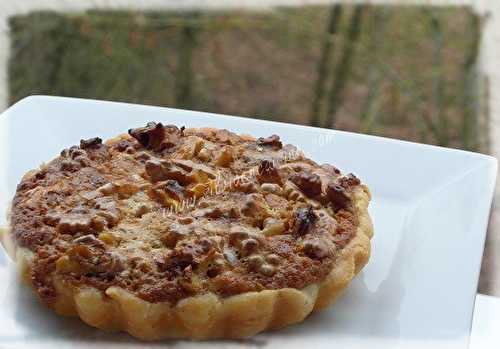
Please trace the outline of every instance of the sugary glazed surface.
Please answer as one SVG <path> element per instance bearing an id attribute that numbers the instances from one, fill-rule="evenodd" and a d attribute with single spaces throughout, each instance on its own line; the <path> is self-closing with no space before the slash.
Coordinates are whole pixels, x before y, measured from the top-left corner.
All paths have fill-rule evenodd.
<path id="1" fill-rule="evenodd" d="M 17 188 L 10 215 L 11 235 L 18 247 L 32 251 L 33 256 L 29 270 L 31 282 L 41 299 L 49 304 L 56 299 L 55 278 L 75 287 L 91 287 L 102 291 L 116 286 L 147 302 L 176 304 L 184 298 L 210 293 L 222 298 L 254 291 L 275 290 L 287 288 L 300 289 L 323 281 L 331 273 L 343 250 L 356 235 L 359 219 L 352 193 L 368 191 L 354 175 L 343 175 L 333 166 L 316 164 L 291 145 L 283 145 L 277 136 L 256 139 L 222 130 L 205 128 L 187 129 L 151 123 L 144 127 L 132 130 L 103 144 L 100 139 L 82 140 L 80 145 L 63 150 L 60 156 L 38 169 L 27 174 Z M 369 257 L 365 252 L 364 262 L 356 266 L 356 273 Z"/>

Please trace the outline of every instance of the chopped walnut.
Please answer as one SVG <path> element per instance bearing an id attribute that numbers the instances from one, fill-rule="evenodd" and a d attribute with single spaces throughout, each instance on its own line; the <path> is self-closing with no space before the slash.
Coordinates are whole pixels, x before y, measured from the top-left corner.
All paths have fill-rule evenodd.
<path id="1" fill-rule="evenodd" d="M 249 194 L 249 193 L 253 193 L 257 191 L 257 187 L 256 186 L 252 181 L 246 180 L 244 179 L 246 178 L 237 178 L 237 179 L 233 181 L 231 187 L 230 185 L 230 189 L 233 189 L 234 191 L 238 191 Z"/>
<path id="2" fill-rule="evenodd" d="M 341 171 L 337 168 L 329 164 L 323 164 L 322 163 L 321 168 L 333 176 L 337 176 L 341 174 Z"/>
<path id="3" fill-rule="evenodd" d="M 98 263 L 95 268 L 97 272 L 110 274 L 112 275 L 120 272 L 124 270 L 125 261 L 123 257 L 117 253 L 113 252 L 109 252 L 102 255 Z"/>
<path id="4" fill-rule="evenodd" d="M 104 246 L 102 241 L 98 239 L 92 234 L 87 234 L 74 239 L 73 242 L 79 244 L 84 244 L 98 247 L 102 248 Z"/>
<path id="5" fill-rule="evenodd" d="M 264 160 L 259 164 L 257 177 L 260 183 L 275 183 L 281 185 L 282 181 L 279 173 L 272 161 L 266 160 Z"/>
<path id="6" fill-rule="evenodd" d="M 128 133 L 137 140 L 140 144 L 149 149 L 156 151 L 161 151 L 166 147 L 164 143 L 165 137 L 165 129 L 161 123 L 149 122 L 146 126 L 129 130 Z"/>
<path id="7" fill-rule="evenodd" d="M 267 194 L 266 196 L 265 194 L 265 199 L 270 208 L 271 208 L 277 211 L 286 210 L 289 204 L 287 200 L 281 196 L 274 194 Z"/>
<path id="8" fill-rule="evenodd" d="M 136 159 L 142 162 L 144 162 L 150 159 L 151 159 L 151 155 L 144 151 L 140 151 L 142 152 L 138 152 L 134 157 Z"/>
<path id="9" fill-rule="evenodd" d="M 183 125 L 180 130 L 177 126 L 173 125 L 164 125 L 165 133 L 166 138 L 164 142 L 166 148 L 170 148 L 179 144 L 181 136 L 182 137 L 184 137 L 184 131 L 185 127 Z"/>
<path id="10" fill-rule="evenodd" d="M 127 147 L 125 151 L 126 153 L 131 155 L 136 153 L 136 149 L 134 147 L 130 146 L 128 147 Z"/>
<path id="11" fill-rule="evenodd" d="M 171 228 L 163 235 L 161 239 L 162 241 L 165 245 L 166 246 L 170 248 L 174 248 L 179 240 L 183 238 L 184 235 L 178 230 L 173 229 Z"/>
<path id="12" fill-rule="evenodd" d="M 293 175 L 290 180 L 307 196 L 311 198 L 315 197 L 321 194 L 322 190 L 322 186 L 320 177 L 316 174 L 312 174 L 303 172 Z"/>
<path id="13" fill-rule="evenodd" d="M 163 170 L 163 168 L 162 164 L 160 160 L 154 159 L 150 159 L 152 160 L 147 160 L 145 164 L 145 171 L 152 181 L 155 182 L 160 181 L 166 179 L 166 176 Z"/>
<path id="14" fill-rule="evenodd" d="M 153 182 L 164 181 L 162 180 L 171 179 L 175 180 L 183 185 L 187 185 L 192 181 L 188 175 L 188 172 L 184 169 L 170 162 L 166 161 L 160 161 L 156 159 L 152 159 L 145 162 L 145 169 L 146 173 Z"/>
<path id="15" fill-rule="evenodd" d="M 102 197 L 104 198 L 99 198 L 95 200 L 95 205 L 94 205 L 97 210 L 97 215 L 105 218 L 109 226 L 113 226 L 117 224 L 120 219 L 120 211 L 117 206 L 116 202 L 110 197 Z"/>
<path id="16" fill-rule="evenodd" d="M 205 162 L 209 160 L 211 156 L 211 154 L 209 150 L 205 148 L 203 148 L 198 152 L 197 156 L 200 160 L 205 161 Z"/>
<path id="17" fill-rule="evenodd" d="M 331 251 L 327 244 L 324 240 L 315 238 L 317 239 L 312 239 L 306 240 L 304 241 L 303 246 L 304 251 L 307 256 L 313 259 L 321 259 L 331 255 Z"/>
<path id="18" fill-rule="evenodd" d="M 331 183 L 327 187 L 326 194 L 327 198 L 331 203 L 335 211 L 338 211 L 340 209 L 346 209 L 350 206 L 351 200 L 349 196 L 343 186 Z"/>
<path id="19" fill-rule="evenodd" d="M 162 161 L 162 167 L 166 178 L 164 179 L 173 179 L 179 182 L 180 184 L 185 185 L 189 184 L 189 183 L 193 182 L 192 178 L 189 176 L 187 171 L 180 167 L 172 163 L 164 161 L 163 163 Z"/>
<path id="20" fill-rule="evenodd" d="M 61 216 L 59 213 L 55 212 L 48 212 L 43 219 L 43 222 L 48 225 L 52 226 L 56 226 L 59 222 L 61 218 Z"/>
<path id="21" fill-rule="evenodd" d="M 128 140 L 122 140 L 118 142 L 114 145 L 114 147 L 115 149 L 120 152 L 124 152 L 125 150 L 131 146 L 132 146 L 132 143 Z"/>
<path id="22" fill-rule="evenodd" d="M 275 218 L 269 217 L 264 220 L 262 234 L 266 236 L 270 236 L 279 235 L 285 232 L 285 226 L 282 221 Z"/>
<path id="23" fill-rule="evenodd" d="M 224 212 L 218 207 L 208 207 L 210 208 L 205 208 L 199 209 L 193 212 L 193 216 L 196 217 L 205 217 L 214 219 L 218 219 L 224 215 Z"/>
<path id="24" fill-rule="evenodd" d="M 224 147 L 223 147 L 218 156 L 216 161 L 216 165 L 219 166 L 224 167 L 228 167 L 234 160 L 234 156 L 232 147 L 226 146 Z"/>
<path id="25" fill-rule="evenodd" d="M 259 269 L 259 272 L 264 275 L 267 276 L 271 276 L 275 274 L 276 270 L 277 269 L 273 266 L 269 264 L 265 263 L 266 264 L 261 265 Z"/>
<path id="26" fill-rule="evenodd" d="M 186 171 L 189 172 L 200 172 L 204 173 L 207 177 L 212 179 L 216 178 L 217 174 L 212 168 L 203 164 L 200 164 L 195 162 L 191 160 L 187 160 L 173 159 L 172 161 L 175 165 L 180 167 Z"/>
<path id="27" fill-rule="evenodd" d="M 242 256 L 246 256 L 251 254 L 256 251 L 259 245 L 258 241 L 256 239 L 250 238 L 248 238 L 241 241 L 241 252 Z"/>
<path id="28" fill-rule="evenodd" d="M 262 191 L 269 193 L 279 194 L 282 190 L 280 186 L 276 184 L 272 183 L 262 183 L 261 186 Z"/>
<path id="29" fill-rule="evenodd" d="M 72 160 L 67 159 L 60 162 L 60 168 L 62 171 L 75 172 L 79 170 L 82 166 L 79 162 Z"/>
<path id="30" fill-rule="evenodd" d="M 103 232 L 98 235 L 98 239 L 105 243 L 107 245 L 113 246 L 117 244 L 117 239 L 115 235 L 109 232 Z"/>
<path id="31" fill-rule="evenodd" d="M 219 258 L 217 258 L 211 263 L 207 269 L 206 274 L 209 278 L 212 278 L 220 274 L 224 269 L 225 264 L 223 260 Z"/>
<path id="32" fill-rule="evenodd" d="M 168 181 L 161 182 L 157 184 L 152 188 L 157 189 L 161 189 L 165 191 L 168 195 L 178 201 L 180 201 L 184 199 L 186 194 L 185 188 L 179 184 L 176 180 L 166 180 Z"/>
<path id="33" fill-rule="evenodd" d="M 264 220 L 268 216 L 268 212 L 266 206 L 265 208 L 265 203 L 261 196 L 257 194 L 249 194 L 246 198 L 241 209 L 241 213 L 246 216 L 252 218 L 256 220 Z"/>
<path id="34" fill-rule="evenodd" d="M 196 198 L 200 198 L 207 194 L 215 192 L 215 181 L 210 181 L 206 183 L 198 183 L 188 190 L 188 191 L 190 195 L 195 197 Z"/>
<path id="35" fill-rule="evenodd" d="M 106 228 L 108 224 L 107 220 L 104 217 L 100 216 L 94 216 L 92 219 L 92 226 L 95 231 L 100 232 L 104 230 L 104 228 Z"/>
<path id="36" fill-rule="evenodd" d="M 82 139 L 80 142 L 80 148 L 83 149 L 97 148 L 98 147 L 102 144 L 102 139 L 98 137 L 94 137 L 96 138 L 92 138 L 85 140 Z"/>
<path id="37" fill-rule="evenodd" d="M 86 214 L 66 214 L 61 216 L 57 225 L 57 230 L 62 234 L 74 234 L 80 232 L 88 232 L 92 230 L 92 220 L 90 215 Z"/>
<path id="38" fill-rule="evenodd" d="M 75 147 L 71 147 L 69 150 L 69 154 L 72 159 L 75 159 L 81 156 L 85 156 L 86 154 L 87 153 L 83 150 Z"/>
<path id="39" fill-rule="evenodd" d="M 105 195 L 112 195 L 116 190 L 116 188 L 114 184 L 110 182 L 111 183 L 107 183 L 97 189 L 99 192 Z"/>
<path id="40" fill-rule="evenodd" d="M 267 146 L 271 147 L 276 150 L 281 149 L 282 147 L 282 143 L 280 140 L 279 136 L 275 135 L 270 136 L 265 138 L 262 137 L 257 139 L 257 144 L 261 146 Z"/>
<path id="41" fill-rule="evenodd" d="M 72 259 L 78 258 L 82 258 L 87 259 L 92 257 L 92 251 L 89 246 L 83 243 L 78 243 L 74 245 L 68 250 L 68 254 Z"/>
<path id="42" fill-rule="evenodd" d="M 340 186 L 344 187 L 344 189 L 348 189 L 351 187 L 356 186 L 361 184 L 361 182 L 355 175 L 351 173 L 351 174 L 339 178 L 338 181 Z"/>
<path id="43" fill-rule="evenodd" d="M 180 224 L 187 225 L 193 223 L 193 221 L 194 221 L 192 217 L 180 217 L 179 216 L 178 221 Z"/>
<path id="44" fill-rule="evenodd" d="M 265 258 L 267 262 L 273 265 L 279 265 L 281 259 L 278 255 L 274 254 L 270 254 L 265 257 Z"/>
<path id="45" fill-rule="evenodd" d="M 295 184 L 290 181 L 286 181 L 283 189 L 285 194 L 287 198 L 294 201 L 298 201 L 305 202 L 305 197 L 303 193 L 299 190 Z"/>
<path id="46" fill-rule="evenodd" d="M 121 199 L 128 198 L 133 195 L 137 193 L 140 189 L 139 186 L 133 183 L 126 181 L 118 181 L 114 183 L 116 192 Z"/>
<path id="47" fill-rule="evenodd" d="M 197 242 L 197 244 L 201 247 L 201 251 L 205 254 L 209 252 L 213 247 L 213 243 L 211 239 L 209 238 L 203 237 L 205 238 L 200 238 Z"/>
<path id="48" fill-rule="evenodd" d="M 253 255 L 249 257 L 248 257 L 247 261 L 249 269 L 252 271 L 258 271 L 265 262 L 265 258 L 260 255 Z"/>
<path id="49" fill-rule="evenodd" d="M 205 143 L 205 142 L 202 138 L 198 137 L 196 137 L 194 143 L 193 151 L 192 153 L 192 157 L 197 156 L 201 150 L 202 150 Z"/>
<path id="50" fill-rule="evenodd" d="M 243 230 L 245 228 L 233 227 L 230 230 L 229 235 L 229 239 L 230 243 L 234 245 L 238 244 L 241 240 L 248 238 L 249 234 L 247 231 Z"/>
<path id="51" fill-rule="evenodd" d="M 68 274 L 66 273 L 71 273 L 80 274 L 81 272 L 81 268 L 80 264 L 76 261 L 72 259 L 67 255 L 63 255 L 57 260 L 55 264 L 56 270 L 58 272 Z"/>
<path id="52" fill-rule="evenodd" d="M 233 144 L 233 141 L 237 136 L 233 133 L 225 129 L 217 129 L 215 133 L 215 137 L 219 142 L 227 144 Z"/>

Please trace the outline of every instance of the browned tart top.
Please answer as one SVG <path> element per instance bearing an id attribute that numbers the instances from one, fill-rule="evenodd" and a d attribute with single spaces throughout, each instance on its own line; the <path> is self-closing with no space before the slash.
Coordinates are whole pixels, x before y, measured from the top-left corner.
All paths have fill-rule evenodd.
<path id="1" fill-rule="evenodd" d="M 113 285 L 119 286 L 150 302 L 168 301 L 174 303 L 188 296 L 209 292 L 225 297 L 246 292 L 290 287 L 300 289 L 323 279 L 333 267 L 338 253 L 356 233 L 357 219 L 352 200 L 352 189 L 361 183 L 354 175 L 343 176 L 334 166 L 316 164 L 291 145 L 283 145 L 277 135 L 255 140 L 249 136 L 240 136 L 223 129 L 188 129 L 157 123 L 150 123 L 145 127 L 129 130 L 129 135 L 123 135 L 104 143 L 98 138 L 80 141 L 80 145 L 63 150 L 59 157 L 27 175 L 18 186 L 11 212 L 11 231 L 18 245 L 34 252 L 32 281 L 42 299 L 49 303 L 56 296 L 52 281 L 55 275 L 76 286 L 90 285 L 102 290 Z"/>

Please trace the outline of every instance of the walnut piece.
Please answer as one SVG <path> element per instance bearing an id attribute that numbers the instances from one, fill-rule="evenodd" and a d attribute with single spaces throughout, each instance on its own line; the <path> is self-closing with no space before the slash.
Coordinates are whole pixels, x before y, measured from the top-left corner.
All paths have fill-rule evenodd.
<path id="1" fill-rule="evenodd" d="M 311 198 L 315 197 L 321 194 L 322 186 L 320 177 L 316 174 L 302 172 L 294 175 L 291 177 L 291 181 L 307 196 Z"/>
<path id="2" fill-rule="evenodd" d="M 282 143 L 278 135 L 272 135 L 270 136 L 265 138 L 261 137 L 257 139 L 257 144 L 261 146 L 268 146 L 273 148 L 274 149 L 278 150 L 282 148 Z"/>
<path id="3" fill-rule="evenodd" d="M 327 187 L 326 194 L 327 198 L 332 205 L 334 210 L 337 211 L 340 209 L 347 209 L 350 205 L 351 200 L 349 196 L 343 186 L 331 183 Z"/>
<path id="4" fill-rule="evenodd" d="M 258 170 L 257 177 L 260 183 L 275 183 L 281 186 L 282 182 L 282 181 L 278 171 L 274 165 L 272 161 L 267 160 L 263 160 L 259 165 Z"/>
<path id="5" fill-rule="evenodd" d="M 269 217 L 264 220 L 262 234 L 266 236 L 273 236 L 282 234 L 285 230 L 285 226 L 283 222 L 282 221 L 275 218 Z"/>
<path id="6" fill-rule="evenodd" d="M 248 238 L 241 241 L 241 254 L 242 256 L 246 256 L 251 254 L 256 251 L 259 245 L 258 241 L 256 239 L 250 238 Z"/>
<path id="7" fill-rule="evenodd" d="M 99 147 L 102 143 L 102 139 L 98 137 L 93 137 L 95 138 L 92 138 L 85 140 L 82 139 L 80 142 L 80 148 L 83 149 L 95 148 Z"/>
<path id="8" fill-rule="evenodd" d="M 304 241 L 303 246 L 304 251 L 307 256 L 313 259 L 321 259 L 330 256 L 331 252 L 328 246 L 324 240 L 315 238 L 317 239 L 312 239 L 306 240 Z"/>
<path id="9" fill-rule="evenodd" d="M 92 217 L 88 214 L 66 214 L 61 216 L 57 225 L 57 230 L 62 234 L 74 234 L 80 232 L 88 232 L 92 230 Z"/>
<path id="10" fill-rule="evenodd" d="M 137 140 L 140 144 L 149 149 L 156 151 L 162 150 L 163 145 L 162 145 L 165 138 L 165 131 L 161 123 L 149 122 L 146 126 L 129 130 L 128 133 Z"/>
<path id="11" fill-rule="evenodd" d="M 228 167 L 234 160 L 234 156 L 232 147 L 226 146 L 224 147 L 223 147 L 217 158 L 216 163 L 217 166 Z"/>
<path id="12" fill-rule="evenodd" d="M 103 217 L 107 222 L 109 226 L 113 226 L 117 224 L 120 219 L 120 211 L 117 206 L 116 202 L 110 197 L 102 197 L 104 198 L 99 198 L 95 200 L 95 204 L 94 206 L 97 210 L 97 215 Z"/>

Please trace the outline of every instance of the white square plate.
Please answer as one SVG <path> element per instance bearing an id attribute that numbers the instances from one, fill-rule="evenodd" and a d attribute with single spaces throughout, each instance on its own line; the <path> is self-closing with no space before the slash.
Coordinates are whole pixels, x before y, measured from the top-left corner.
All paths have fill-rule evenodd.
<path id="1" fill-rule="evenodd" d="M 468 344 L 478 277 L 488 217 L 497 170 L 497 160 L 485 155 L 344 132 L 244 118 L 164 108 L 88 100 L 41 96 L 26 98 L 9 109 L 0 118 L 0 209 L 5 210 L 19 180 L 24 173 L 58 154 L 62 148 L 78 143 L 80 139 L 98 136 L 104 139 L 154 120 L 185 126 L 213 126 L 258 136 L 279 134 L 284 141 L 299 146 L 306 154 L 319 163 L 331 163 L 348 172 L 353 172 L 369 185 L 374 196 L 370 208 L 375 227 L 372 259 L 334 307 L 311 316 L 302 324 L 241 341 L 203 342 L 169 341 L 177 347 L 259 347 L 330 348 L 334 347 L 383 348 L 416 346 L 466 348 Z M 93 329 L 74 319 L 61 318 L 37 303 L 31 291 L 19 287 L 11 261 L 0 251 L 0 347 L 32 348 L 127 347 L 137 347 L 140 343 L 125 334 L 107 334 Z M 165 346 L 160 343 L 147 343 L 144 347 Z"/>

